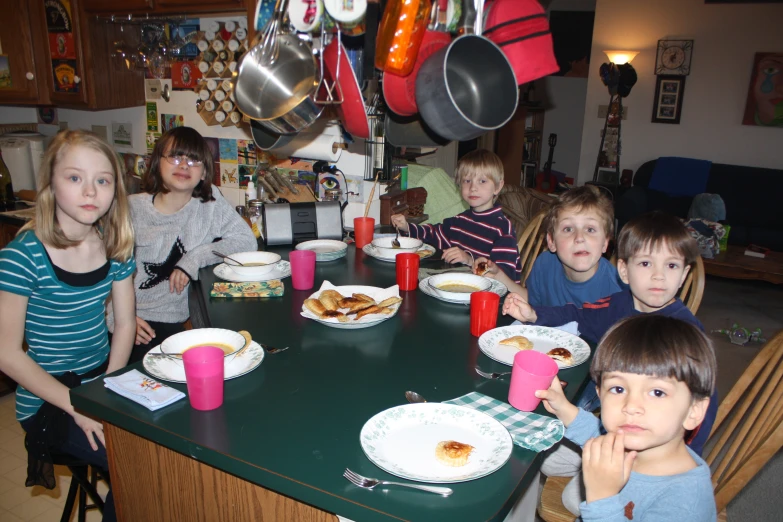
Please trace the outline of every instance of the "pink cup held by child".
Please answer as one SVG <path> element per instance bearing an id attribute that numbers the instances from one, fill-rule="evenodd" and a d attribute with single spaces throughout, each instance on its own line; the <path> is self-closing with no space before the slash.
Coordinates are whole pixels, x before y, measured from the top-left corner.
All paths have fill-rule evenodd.
<path id="1" fill-rule="evenodd" d="M 224 394 L 224 360 L 225 352 L 220 348 L 212 346 L 199 346 L 185 351 L 182 355 L 185 371 L 188 394 L 191 405 L 194 409 L 206 411 L 215 409 L 222 405 Z"/>
<path id="2" fill-rule="evenodd" d="M 558 371 L 558 364 L 547 355 L 533 350 L 519 351 L 514 357 L 509 394 L 509 403 L 521 411 L 529 412 L 535 410 L 541 400 L 535 396 L 535 391 L 548 389 Z"/>

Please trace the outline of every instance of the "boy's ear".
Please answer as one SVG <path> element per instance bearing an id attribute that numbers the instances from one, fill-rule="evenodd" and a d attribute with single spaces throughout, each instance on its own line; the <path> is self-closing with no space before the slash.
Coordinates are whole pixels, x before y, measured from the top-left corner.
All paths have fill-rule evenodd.
<path id="1" fill-rule="evenodd" d="M 697 428 L 703 421 L 709 405 L 710 399 L 709 397 L 701 399 L 694 399 L 688 411 L 688 413 L 683 423 L 683 428 L 687 431 Z"/>
<path id="2" fill-rule="evenodd" d="M 548 249 L 553 253 L 556 253 L 556 244 L 553 239 L 551 234 L 548 231 L 546 235 L 547 245 Z"/>
<path id="3" fill-rule="evenodd" d="M 629 284 L 627 265 L 626 261 L 622 259 L 617 259 L 617 270 L 619 275 L 621 279 L 625 284 Z"/>
<path id="4" fill-rule="evenodd" d="M 496 189 L 494 192 L 494 195 L 497 196 L 502 189 L 504 185 L 504 180 L 499 180 L 501 181 L 497 184 Z"/>
<path id="5" fill-rule="evenodd" d="M 602 253 L 606 253 L 606 251 L 607 251 L 610 239 L 607 237 L 605 240 L 602 250 Z"/>
<path id="6" fill-rule="evenodd" d="M 686 279 L 688 274 L 689 274 L 691 267 L 691 265 L 687 265 L 689 266 L 686 266 L 681 277 L 681 280 L 678 286 L 679 289 L 682 286 Z"/>

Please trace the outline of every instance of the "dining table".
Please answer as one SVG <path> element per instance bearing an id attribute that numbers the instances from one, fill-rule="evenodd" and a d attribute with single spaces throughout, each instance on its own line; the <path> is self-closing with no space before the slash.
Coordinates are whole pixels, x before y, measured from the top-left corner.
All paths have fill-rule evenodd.
<path id="1" fill-rule="evenodd" d="M 350 244 L 344 258 L 316 264 L 314 289 L 293 290 L 290 277 L 283 280 L 284 292 L 281 297 L 229 299 L 209 296 L 214 282 L 221 281 L 210 266 L 201 269 L 189 292 L 192 326 L 247 331 L 263 346 L 289 349 L 266 354 L 260 366 L 245 375 L 225 381 L 224 403 L 213 411 L 197 411 L 185 399 L 153 412 L 107 389 L 99 379 L 70 391 L 74 408 L 103 421 L 117 515 L 120 521 L 205 520 L 336 521 L 338 516 L 358 522 L 417 521 L 502 521 L 537 476 L 543 455 L 514 445 L 509 460 L 494 472 L 473 480 L 439 485 L 454 489 L 450 497 L 393 486 L 362 489 L 342 477 L 346 468 L 369 477 L 406 482 L 374 465 L 363 451 L 359 436 L 364 423 L 380 412 L 406 403 L 405 391 L 416 391 L 430 402 L 442 402 L 476 391 L 507 403 L 510 378 L 486 379 L 476 374 L 475 367 L 500 373 L 512 369 L 481 353 L 477 338 L 470 334 L 470 306 L 445 302 L 418 291 L 402 292 L 398 313 L 373 327 L 349 330 L 330 327 L 302 316 L 302 303 L 326 281 L 336 285 L 364 285 L 386 288 L 396 284 L 395 263 L 377 260 Z M 589 362 L 559 372 L 567 397 L 573 401 L 588 380 Z M 423 259 L 421 268 L 449 269 L 444 261 Z M 267 247 L 288 260 L 292 246 Z M 498 326 L 509 325 L 513 318 L 498 314 Z M 114 373 L 119 376 L 130 368 L 145 371 L 140 362 Z M 165 383 L 185 393 L 185 383 Z M 535 413 L 549 415 L 540 404 Z"/>

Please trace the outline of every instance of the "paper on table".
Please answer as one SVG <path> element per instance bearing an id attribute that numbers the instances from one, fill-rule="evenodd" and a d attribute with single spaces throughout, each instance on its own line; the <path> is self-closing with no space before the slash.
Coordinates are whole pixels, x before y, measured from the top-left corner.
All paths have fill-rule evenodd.
<path id="1" fill-rule="evenodd" d="M 108 377 L 104 379 L 105 387 L 153 411 L 160 409 L 185 397 L 184 393 L 156 381 L 135 369 L 116 377 Z"/>
<path id="2" fill-rule="evenodd" d="M 364 293 L 379 303 L 390 297 L 400 297 L 399 286 L 395 285 L 385 289 L 379 289 L 372 291 L 368 290 Z M 318 291 L 308 297 L 312 299 L 317 299 L 324 290 L 333 289 L 339 292 L 346 297 L 350 297 L 352 292 L 357 292 L 357 290 L 346 291 L 345 289 L 357 288 L 359 285 L 336 286 L 325 280 Z M 390 317 L 389 315 L 379 314 L 368 314 L 355 321 L 351 320 L 352 323 L 366 323 L 379 321 Z M 304 317 L 326 322 L 339 323 L 339 320 L 335 318 L 320 318 L 303 306 L 301 314 Z M 399 307 L 399 305 L 394 305 L 395 309 Z"/>

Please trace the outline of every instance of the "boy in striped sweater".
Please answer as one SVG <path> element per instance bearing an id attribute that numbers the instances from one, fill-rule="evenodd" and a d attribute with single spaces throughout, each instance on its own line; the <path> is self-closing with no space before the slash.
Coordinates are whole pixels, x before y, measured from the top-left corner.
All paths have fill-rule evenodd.
<path id="1" fill-rule="evenodd" d="M 403 233 L 423 241 L 443 251 L 443 260 L 449 263 L 473 264 L 474 258 L 483 257 L 492 260 L 513 282 L 520 283 L 521 269 L 519 253 L 516 242 L 516 235 L 511 222 L 495 202 L 504 182 L 503 164 L 497 155 L 484 149 L 478 149 L 463 156 L 457 164 L 456 183 L 460 188 L 463 199 L 470 205 L 470 209 L 452 218 L 445 219 L 442 224 L 430 225 L 408 224 L 404 215 L 396 214 L 391 217 L 392 224 Z"/>

